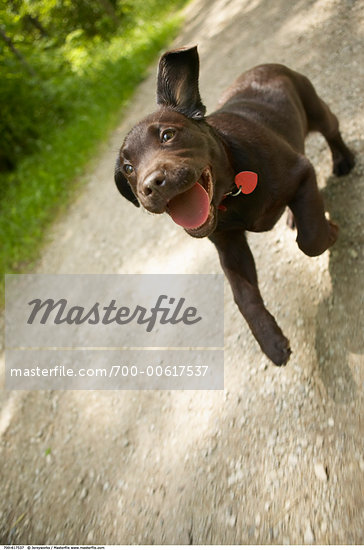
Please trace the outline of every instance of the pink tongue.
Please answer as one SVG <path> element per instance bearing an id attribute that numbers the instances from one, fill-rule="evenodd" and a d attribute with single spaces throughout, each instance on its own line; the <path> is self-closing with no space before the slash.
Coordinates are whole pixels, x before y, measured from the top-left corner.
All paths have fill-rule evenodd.
<path id="1" fill-rule="evenodd" d="M 197 182 L 196 182 L 194 186 L 186 192 L 182 193 L 171 200 L 168 204 L 168 211 L 174 222 L 183 227 L 189 229 L 193 229 L 202 225 L 208 218 L 210 207 L 210 203 L 208 194 L 204 188 Z"/>

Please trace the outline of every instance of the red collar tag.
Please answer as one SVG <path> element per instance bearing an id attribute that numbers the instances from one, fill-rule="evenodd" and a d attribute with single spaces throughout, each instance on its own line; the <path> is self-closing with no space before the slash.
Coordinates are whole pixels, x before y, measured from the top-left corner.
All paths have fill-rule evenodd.
<path id="1" fill-rule="evenodd" d="M 258 181 L 258 176 L 255 172 L 247 171 L 243 171 L 235 175 L 235 183 L 238 189 L 235 193 L 231 191 L 223 196 L 222 202 L 227 196 L 235 197 L 241 193 L 246 194 L 251 194 L 255 189 L 257 185 Z M 226 206 L 221 203 L 218 207 L 219 210 L 223 211 L 227 210 Z"/>
<path id="2" fill-rule="evenodd" d="M 252 193 L 255 189 L 257 185 L 258 181 L 258 176 L 255 172 L 247 171 L 242 171 L 235 176 L 235 183 L 239 190 L 244 194 L 248 194 Z"/>

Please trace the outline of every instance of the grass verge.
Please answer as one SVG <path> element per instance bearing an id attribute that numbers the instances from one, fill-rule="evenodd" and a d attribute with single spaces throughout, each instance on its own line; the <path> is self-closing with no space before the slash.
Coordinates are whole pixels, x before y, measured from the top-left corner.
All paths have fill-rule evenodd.
<path id="1" fill-rule="evenodd" d="M 32 263 L 37 259 L 47 228 L 61 207 L 69 203 L 74 192 L 76 178 L 82 174 L 85 167 L 100 143 L 119 122 L 122 108 L 130 98 L 137 85 L 144 77 L 148 67 L 160 51 L 176 34 L 182 22 L 182 16 L 178 13 L 155 21 L 144 22 L 124 35 L 113 40 L 107 47 L 96 52 L 92 60 L 92 70 L 84 72 L 79 78 L 75 78 L 70 84 L 74 89 L 77 111 L 71 120 L 63 126 L 49 129 L 45 143 L 39 152 L 24 158 L 13 174 L 2 180 L 0 184 L 5 190 L 2 194 L 0 208 L 0 273 L 20 273 L 31 269 Z M 4 278 L 2 277 L 0 292 L 0 304 L 4 301 Z"/>

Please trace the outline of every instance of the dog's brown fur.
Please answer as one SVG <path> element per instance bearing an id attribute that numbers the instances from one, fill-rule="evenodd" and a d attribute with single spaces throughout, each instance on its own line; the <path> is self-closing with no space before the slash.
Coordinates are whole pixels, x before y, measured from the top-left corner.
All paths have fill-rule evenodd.
<path id="1" fill-rule="evenodd" d="M 339 131 L 337 119 L 317 94 L 307 78 L 281 65 L 271 64 L 258 66 L 239 77 L 223 96 L 216 111 L 206 117 L 198 87 L 199 61 L 196 47 L 167 52 L 160 60 L 158 77 L 157 98 L 160 109 L 137 124 L 126 137 L 117 160 L 115 178 L 119 191 L 137 206 L 141 203 L 147 210 L 157 213 L 168 212 L 168 203 L 174 197 L 192 187 L 198 179 L 204 183 L 206 169 L 212 178 L 213 195 L 208 220 L 198 229 L 185 229 L 194 237 L 208 237 L 217 248 L 223 269 L 231 285 L 235 300 L 263 351 L 277 365 L 285 365 L 291 353 L 288 341 L 272 316 L 267 310 L 260 295 L 254 261 L 245 236 L 245 230 L 258 232 L 270 230 L 281 216 L 286 206 L 290 208 L 297 231 L 297 243 L 301 250 L 309 256 L 320 255 L 336 241 L 338 227 L 325 217 L 323 202 L 317 186 L 314 168 L 304 155 L 304 140 L 309 131 L 320 131 L 324 136 L 332 152 L 334 173 L 339 176 L 348 173 L 354 165 L 354 157 L 343 141 Z M 234 176 L 241 171 L 252 171 L 258 174 L 258 186 L 250 195 L 226 196 L 234 187 Z"/>

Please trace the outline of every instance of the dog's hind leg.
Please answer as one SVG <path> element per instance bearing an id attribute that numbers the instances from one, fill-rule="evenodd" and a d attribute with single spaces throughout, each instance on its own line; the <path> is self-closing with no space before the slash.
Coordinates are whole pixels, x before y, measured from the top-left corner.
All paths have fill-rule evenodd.
<path id="1" fill-rule="evenodd" d="M 331 111 L 327 104 L 319 97 L 310 81 L 305 76 L 296 74 L 295 77 L 295 84 L 299 94 L 306 113 L 308 127 L 308 131 L 318 131 L 324 136 L 331 150 L 333 161 L 333 171 L 335 175 L 342 176 L 350 172 L 355 164 L 355 160 L 353 154 L 344 142 L 340 133 L 338 119 Z"/>
<path id="2" fill-rule="evenodd" d="M 321 254 L 336 242 L 338 231 L 338 226 L 325 217 L 324 205 L 323 200 L 317 185 L 316 175 L 313 167 L 306 158 L 302 170 L 301 181 L 297 191 L 293 198 L 288 205 L 292 211 L 297 229 L 297 242 L 300 249 L 308 256 L 316 256 Z"/>
<path id="3" fill-rule="evenodd" d="M 287 363 L 291 352 L 288 341 L 277 324 L 274 318 L 267 310 L 260 294 L 254 260 L 243 231 L 233 230 L 213 233 L 209 238 L 216 245 L 222 267 L 230 283 L 235 301 L 264 353 L 277 365 L 283 365 Z"/>

